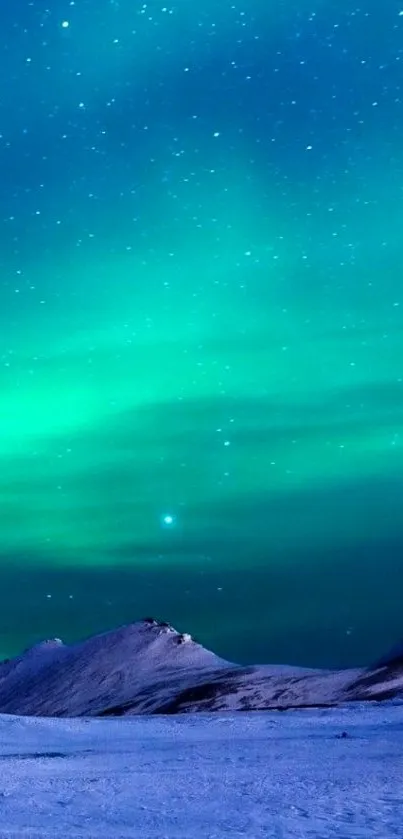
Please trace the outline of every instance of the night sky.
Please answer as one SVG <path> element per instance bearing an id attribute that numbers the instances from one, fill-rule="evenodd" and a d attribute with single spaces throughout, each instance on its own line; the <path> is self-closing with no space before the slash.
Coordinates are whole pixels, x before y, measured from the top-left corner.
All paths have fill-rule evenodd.
<path id="1" fill-rule="evenodd" d="M 150 614 L 169 621 L 233 660 L 339 666 L 370 662 L 403 636 L 403 3 L 370 0 L 358 6 L 344 0 L 51 0 L 2 2 L 0 12 L 0 604 L 0 656 L 10 655 L 38 639 L 56 635 L 68 641 Z"/>

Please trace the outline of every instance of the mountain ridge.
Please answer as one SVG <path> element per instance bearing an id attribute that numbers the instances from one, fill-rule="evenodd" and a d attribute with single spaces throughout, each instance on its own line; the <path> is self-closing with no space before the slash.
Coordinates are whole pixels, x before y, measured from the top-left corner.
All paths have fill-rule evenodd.
<path id="1" fill-rule="evenodd" d="M 272 710 L 307 707 L 327 707 L 353 701 L 377 701 L 403 696 L 403 660 L 397 648 L 371 667 L 332 671 L 281 665 L 241 665 L 221 658 L 195 641 L 189 634 L 177 632 L 169 623 L 152 618 L 146 618 L 68 645 L 56 638 L 40 642 L 14 658 L 0 662 L 0 713 L 40 716 L 123 716 L 137 714 L 167 714 L 221 711 Z"/>

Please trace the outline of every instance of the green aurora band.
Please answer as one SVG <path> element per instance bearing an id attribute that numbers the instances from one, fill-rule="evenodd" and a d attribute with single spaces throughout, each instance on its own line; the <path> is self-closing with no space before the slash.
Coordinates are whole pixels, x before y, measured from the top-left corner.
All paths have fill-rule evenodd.
<path id="1" fill-rule="evenodd" d="M 313 3 L 251 2 L 155 3 L 91 1 L 71 7 L 59 1 L 33 9 L 25 0 L 4 21 L 8 86 L 2 106 L 2 190 L 0 305 L 0 509 L 2 608 L 1 648 L 5 655 L 46 632 L 73 638 L 158 610 L 228 656 L 339 665 L 366 660 L 394 641 L 399 630 L 403 535 L 403 378 L 402 107 L 398 95 L 403 17 L 372 2 L 369 15 L 324 1 Z"/>

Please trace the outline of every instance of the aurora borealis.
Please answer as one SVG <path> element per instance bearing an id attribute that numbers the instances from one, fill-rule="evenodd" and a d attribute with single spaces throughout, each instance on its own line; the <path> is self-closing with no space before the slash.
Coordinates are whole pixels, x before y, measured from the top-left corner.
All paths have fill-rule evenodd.
<path id="1" fill-rule="evenodd" d="M 360 8 L 330 0 L 209 0 L 141 3 L 136 0 L 21 0 L 0 10 L 3 90 L 0 105 L 1 205 L 0 228 L 0 453 L 1 655 L 13 653 L 40 637 L 58 635 L 68 641 L 150 613 L 170 621 L 229 658 L 336 666 L 367 662 L 402 635 L 401 588 L 403 581 L 403 209 L 403 9 L 370 1 Z"/>

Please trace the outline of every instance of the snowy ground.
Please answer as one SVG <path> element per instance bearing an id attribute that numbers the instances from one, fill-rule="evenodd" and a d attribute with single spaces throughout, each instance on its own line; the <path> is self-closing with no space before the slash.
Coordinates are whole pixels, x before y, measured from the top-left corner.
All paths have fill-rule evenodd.
<path id="1" fill-rule="evenodd" d="M 220 714 L 171 717 L 147 717 L 99 720 L 60 720 L 0 716 L 0 839 L 30 838 L 65 839 L 248 839 L 331 839 L 386 839 L 403 836 L 403 704 L 354 706 L 328 711 L 296 711 L 285 713 Z M 344 730 L 350 736 L 339 738 Z"/>

